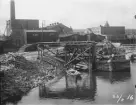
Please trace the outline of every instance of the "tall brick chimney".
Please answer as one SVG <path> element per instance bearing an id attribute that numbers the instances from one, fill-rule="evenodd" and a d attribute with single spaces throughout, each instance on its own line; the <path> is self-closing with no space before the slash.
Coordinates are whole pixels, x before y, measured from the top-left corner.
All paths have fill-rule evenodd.
<path id="1" fill-rule="evenodd" d="M 10 3 L 10 19 L 13 20 L 15 19 L 15 4 L 14 0 L 11 0 Z"/>

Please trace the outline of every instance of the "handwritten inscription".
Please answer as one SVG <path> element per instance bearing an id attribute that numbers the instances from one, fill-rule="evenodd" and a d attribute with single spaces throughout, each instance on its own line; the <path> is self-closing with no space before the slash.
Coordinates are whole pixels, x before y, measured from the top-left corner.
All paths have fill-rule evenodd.
<path id="1" fill-rule="evenodd" d="M 122 94 L 120 95 L 117 94 L 112 96 L 114 97 L 112 98 L 117 99 L 117 103 L 126 101 L 130 101 L 134 100 L 134 95 L 128 94 L 130 95 L 124 96 Z"/>

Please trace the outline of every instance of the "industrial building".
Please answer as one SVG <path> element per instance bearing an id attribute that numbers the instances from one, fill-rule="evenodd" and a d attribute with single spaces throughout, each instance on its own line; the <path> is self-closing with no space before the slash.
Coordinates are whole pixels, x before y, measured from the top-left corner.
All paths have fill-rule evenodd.
<path id="1" fill-rule="evenodd" d="M 95 41 L 99 41 L 103 40 L 106 35 L 110 41 L 117 42 L 122 42 L 124 41 L 126 37 L 125 32 L 125 27 L 123 26 L 110 26 L 107 21 L 106 24 L 104 26 L 94 27 L 86 29 L 83 31 L 76 31 L 74 30 L 70 27 L 63 25 L 65 24 L 59 23 L 58 22 L 48 25 L 50 26 L 39 28 L 39 20 L 37 19 L 16 19 L 15 8 L 15 2 L 16 1 L 12 0 L 10 2 L 10 18 L 7 22 L 6 28 L 7 32 L 7 36 L 9 36 L 8 42 L 4 43 L 4 48 L 12 49 L 21 47 L 22 46 L 25 44 L 27 44 L 39 42 L 49 42 L 64 41 L 68 41 L 66 40 L 73 41 L 86 41 L 90 40 Z M 90 32 L 88 33 L 84 32 L 86 31 Z"/>
<path id="2" fill-rule="evenodd" d="M 25 43 L 23 44 L 29 44 L 37 42 L 57 42 L 59 38 L 59 33 L 57 31 L 53 30 L 26 30 L 24 31 L 24 35 Z"/>
<path id="3" fill-rule="evenodd" d="M 109 40 L 115 42 L 120 42 L 124 41 L 126 37 L 125 32 L 125 27 L 123 26 L 110 26 L 108 22 L 106 22 L 104 26 L 101 26 L 101 25 L 98 27 L 93 27 L 90 29 L 94 32 L 93 33 L 101 35 L 106 35 Z"/>
<path id="4" fill-rule="evenodd" d="M 6 22 L 9 22 L 7 23 L 9 27 L 8 26 L 8 31 L 7 33 L 9 34 L 11 42 L 15 47 L 19 47 L 23 45 L 24 45 L 25 41 L 24 36 L 24 30 L 28 30 L 39 29 L 39 20 L 27 19 L 16 19 L 15 8 L 15 4 L 14 0 L 11 0 L 10 3 L 10 20 Z"/>
<path id="5" fill-rule="evenodd" d="M 9 36 L 9 40 L 8 43 L 5 44 L 6 48 L 9 47 L 15 49 L 13 48 L 18 48 L 24 45 L 25 44 L 39 42 L 53 41 L 57 41 L 58 37 L 58 32 L 54 30 L 47 29 L 43 29 L 39 28 L 39 20 L 37 19 L 16 19 L 15 10 L 15 2 L 16 1 L 12 0 L 10 2 L 10 20 L 7 21 L 7 35 Z"/>

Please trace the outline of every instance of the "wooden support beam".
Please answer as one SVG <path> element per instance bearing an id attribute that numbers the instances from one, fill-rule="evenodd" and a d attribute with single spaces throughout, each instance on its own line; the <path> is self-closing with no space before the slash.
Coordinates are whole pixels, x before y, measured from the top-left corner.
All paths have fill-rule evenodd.
<path id="1" fill-rule="evenodd" d="M 90 49 L 90 47 L 88 48 L 80 54 L 79 54 L 74 58 L 70 61 L 63 66 L 66 66 L 76 59 L 84 53 Z"/>
<path id="2" fill-rule="evenodd" d="M 72 60 L 75 55 L 75 54 L 77 51 L 78 50 L 74 49 L 73 54 L 70 58 L 68 62 Z"/>
<path id="3" fill-rule="evenodd" d="M 93 71 L 96 70 L 96 45 L 93 45 L 92 48 L 92 69 Z"/>
<path id="4" fill-rule="evenodd" d="M 55 53 L 49 49 L 47 48 L 46 48 L 48 51 L 55 55 L 57 54 Z"/>
<path id="5" fill-rule="evenodd" d="M 92 74 L 91 61 L 91 57 L 92 53 L 91 49 L 92 51 L 91 46 L 89 50 L 88 63 L 89 74 L 90 84 L 90 88 L 91 90 L 92 80 Z"/>
<path id="6" fill-rule="evenodd" d="M 89 50 L 89 57 L 88 61 L 89 59 L 88 64 L 89 73 L 90 75 L 92 71 L 91 68 L 91 47 Z"/>
<path id="7" fill-rule="evenodd" d="M 64 69 L 65 77 L 66 85 L 66 89 L 68 89 L 68 85 L 67 74 L 66 70 L 67 72 L 67 66 L 64 66 L 65 68 L 64 67 L 65 71 Z M 65 61 L 67 64 L 67 51 L 65 51 Z"/>

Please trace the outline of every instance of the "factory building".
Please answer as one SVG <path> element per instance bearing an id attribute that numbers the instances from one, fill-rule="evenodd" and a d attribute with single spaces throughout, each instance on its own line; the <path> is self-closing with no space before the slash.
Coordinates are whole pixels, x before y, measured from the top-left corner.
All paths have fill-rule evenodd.
<path id="1" fill-rule="evenodd" d="M 25 41 L 24 36 L 24 30 L 34 30 L 39 28 L 39 20 L 35 20 L 25 19 L 14 19 L 16 20 L 11 20 L 11 31 L 12 29 L 11 37 L 13 44 L 17 46 L 18 47 L 22 46 L 22 44 L 23 46 Z"/>
<path id="2" fill-rule="evenodd" d="M 59 37 L 59 33 L 57 31 L 53 30 L 25 30 L 24 32 L 24 36 L 25 42 L 23 43 L 28 44 L 29 44 L 37 42 L 57 42 Z"/>
<path id="3" fill-rule="evenodd" d="M 10 35 L 10 39 L 12 43 L 15 47 L 19 47 L 23 45 L 24 45 L 25 41 L 24 36 L 24 30 L 30 30 L 39 29 L 39 20 L 27 19 L 16 19 L 15 14 L 15 4 L 14 0 L 11 0 L 10 3 L 10 19 L 11 20 L 7 21 L 9 26 L 10 26 L 10 33 L 8 32 Z"/>
<path id="4" fill-rule="evenodd" d="M 125 35 L 125 27 L 123 26 L 110 26 L 108 22 L 105 22 L 107 23 L 103 26 L 100 25 L 99 27 L 93 27 L 90 29 L 94 32 L 93 33 L 102 35 L 106 35 L 109 40 L 115 42 L 120 42 L 124 41 L 126 36 Z"/>
<path id="5" fill-rule="evenodd" d="M 25 29 L 30 30 L 39 29 L 39 20 L 25 19 L 13 19 L 15 20 L 11 20 L 11 26 L 12 30 L 17 29 Z"/>
<path id="6" fill-rule="evenodd" d="M 10 20 L 7 21 L 7 35 L 8 35 L 10 40 L 5 44 L 5 47 L 9 49 L 10 48 L 18 48 L 24 45 L 24 44 L 40 42 L 55 41 L 57 41 L 58 37 L 58 32 L 54 30 L 47 29 L 43 29 L 39 28 L 39 20 L 37 19 L 16 19 L 15 12 L 15 2 L 16 1 L 12 0 L 10 2 Z"/>
<path id="7" fill-rule="evenodd" d="M 29 30 L 34 29 L 38 29 L 39 27 L 39 20 L 27 19 L 16 19 L 15 14 L 15 4 L 14 0 L 11 0 L 10 3 L 10 18 L 9 22 L 12 30 L 17 29 L 28 29 Z"/>

